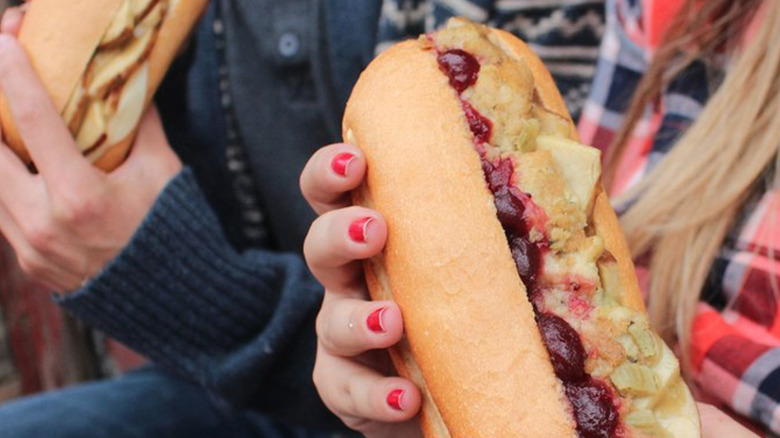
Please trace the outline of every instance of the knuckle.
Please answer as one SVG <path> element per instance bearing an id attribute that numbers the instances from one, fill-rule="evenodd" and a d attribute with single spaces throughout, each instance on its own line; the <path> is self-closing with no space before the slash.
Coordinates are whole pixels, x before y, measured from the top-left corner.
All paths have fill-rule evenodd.
<path id="1" fill-rule="evenodd" d="M 325 333 L 327 323 L 326 318 L 324 314 L 324 309 L 321 309 L 316 318 L 315 323 L 315 328 L 316 334 L 320 341 L 323 341 Z"/>
<path id="2" fill-rule="evenodd" d="M 323 371 L 323 367 L 319 358 L 319 356 L 315 361 L 312 373 L 312 379 L 316 389 L 321 395 L 324 393 L 325 383 L 328 381 Z"/>
<path id="3" fill-rule="evenodd" d="M 322 267 L 322 255 L 324 247 L 323 241 L 324 229 L 328 221 L 327 215 L 316 217 L 310 227 L 305 238 L 303 248 L 303 254 L 306 261 L 312 271 L 316 271 Z"/>
<path id="4" fill-rule="evenodd" d="M 53 203 L 53 213 L 56 219 L 61 222 L 73 225 L 78 225 L 91 222 L 95 217 L 100 217 L 105 208 L 105 202 L 94 196 L 87 196 L 72 190 L 64 190 L 59 193 L 57 202 Z"/>
<path id="5" fill-rule="evenodd" d="M 345 415 L 341 417 L 341 418 L 345 425 L 352 430 L 361 431 L 367 428 L 370 423 L 370 420 L 366 418 Z"/>
<path id="6" fill-rule="evenodd" d="M 179 157 L 170 148 L 166 148 L 166 150 L 162 152 L 162 157 L 157 161 L 159 166 L 159 175 L 163 176 L 166 183 L 175 175 L 181 171 L 183 165 Z"/>
<path id="7" fill-rule="evenodd" d="M 322 401 L 328 409 L 338 416 L 340 417 L 344 416 L 344 411 L 340 405 L 338 398 L 333 397 L 333 377 L 323 369 L 326 369 L 320 364 L 319 366 L 317 361 L 313 370 L 312 376 L 315 387 Z"/>
<path id="8" fill-rule="evenodd" d="M 45 220 L 30 220 L 21 225 L 23 233 L 31 248 L 37 252 L 44 254 L 49 253 L 53 245 L 55 234 L 49 221 Z"/>
<path id="9" fill-rule="evenodd" d="M 23 273 L 32 278 L 39 278 L 43 276 L 45 269 L 39 258 L 32 250 L 24 250 L 17 253 L 17 261 Z"/>
<path id="10" fill-rule="evenodd" d="M 333 340 L 333 326 L 330 322 L 328 315 L 329 312 L 323 312 L 321 311 L 316 320 L 316 329 L 319 340 L 324 350 L 331 352 L 336 350 L 336 345 Z"/>
<path id="11" fill-rule="evenodd" d="M 365 416 L 365 408 L 367 408 L 363 403 L 359 403 L 357 399 L 361 388 L 362 382 L 355 378 L 350 378 L 344 388 L 344 411 L 352 415 Z"/>

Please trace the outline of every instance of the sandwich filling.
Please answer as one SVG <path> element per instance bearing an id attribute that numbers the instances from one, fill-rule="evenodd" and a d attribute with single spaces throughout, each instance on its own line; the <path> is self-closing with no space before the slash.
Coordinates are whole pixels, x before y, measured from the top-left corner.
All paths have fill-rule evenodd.
<path id="1" fill-rule="evenodd" d="M 438 65 L 459 97 L 476 149 L 480 155 L 487 187 L 492 194 L 497 216 L 505 232 L 510 251 L 535 313 L 538 328 L 548 351 L 554 371 L 561 384 L 561 396 L 569 407 L 574 427 L 581 438 L 611 438 L 685 436 L 686 427 L 697 427 L 680 421 L 678 413 L 686 398 L 676 359 L 649 326 L 644 314 L 621 303 L 618 267 L 592 226 L 592 209 L 600 175 L 600 156 L 596 150 L 569 140 L 572 126 L 566 118 L 547 109 L 535 91 L 533 73 L 524 62 L 502 48 L 505 44 L 485 27 L 455 18 L 444 29 L 421 38 L 421 44 L 437 56 Z"/>
<path id="2" fill-rule="evenodd" d="M 116 14 L 106 31 L 84 73 L 63 110 L 63 117 L 84 155 L 94 162 L 109 148 L 127 138 L 140 121 L 147 98 L 149 69 L 148 60 L 166 14 L 176 4 L 175 0 L 122 0 Z"/>

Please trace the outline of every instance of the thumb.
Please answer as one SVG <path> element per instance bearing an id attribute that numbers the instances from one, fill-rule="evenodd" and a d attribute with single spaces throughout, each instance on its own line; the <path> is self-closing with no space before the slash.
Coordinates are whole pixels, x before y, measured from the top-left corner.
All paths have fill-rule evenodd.
<path id="1" fill-rule="evenodd" d="M 746 428 L 734 419 L 714 406 L 702 403 L 698 403 L 699 412 L 702 424 L 702 438 L 759 438 L 759 436 Z"/>
<path id="2" fill-rule="evenodd" d="M 134 144 L 126 161 L 117 171 L 124 173 L 135 173 L 139 172 L 148 173 L 152 167 L 158 172 L 162 172 L 170 176 L 179 172 L 182 167 L 182 163 L 171 147 L 166 137 L 160 117 L 156 108 L 153 104 L 144 115 L 140 123 Z"/>
<path id="3" fill-rule="evenodd" d="M 12 35 L 13 36 L 18 36 L 24 14 L 25 6 L 7 8 L 3 14 L 2 19 L 0 22 L 0 32 Z"/>

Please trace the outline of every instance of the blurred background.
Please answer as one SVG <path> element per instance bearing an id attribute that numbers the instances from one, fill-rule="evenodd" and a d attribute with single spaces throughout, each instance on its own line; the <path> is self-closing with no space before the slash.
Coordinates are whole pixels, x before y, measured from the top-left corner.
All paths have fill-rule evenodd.
<path id="1" fill-rule="evenodd" d="M 17 265 L 16 258 L 4 239 L 0 234 L 0 404 L 23 395 L 61 387 L 81 381 L 111 376 L 142 363 L 143 359 L 111 340 L 82 326 L 53 303 L 50 293 L 24 276 Z M 0 12 L 21 2 L 14 0 L 0 0 Z"/>

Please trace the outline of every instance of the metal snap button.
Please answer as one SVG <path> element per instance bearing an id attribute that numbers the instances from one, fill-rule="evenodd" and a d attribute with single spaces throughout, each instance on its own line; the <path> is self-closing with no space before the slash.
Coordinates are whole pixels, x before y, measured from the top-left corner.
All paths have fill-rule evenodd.
<path id="1" fill-rule="evenodd" d="M 288 58 L 292 57 L 298 54 L 300 50 L 301 46 L 301 42 L 299 36 L 295 33 L 290 32 L 286 32 L 281 35 L 278 40 L 277 48 L 279 52 L 283 57 Z"/>

